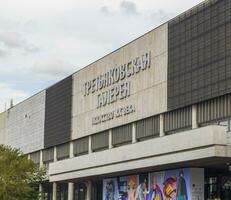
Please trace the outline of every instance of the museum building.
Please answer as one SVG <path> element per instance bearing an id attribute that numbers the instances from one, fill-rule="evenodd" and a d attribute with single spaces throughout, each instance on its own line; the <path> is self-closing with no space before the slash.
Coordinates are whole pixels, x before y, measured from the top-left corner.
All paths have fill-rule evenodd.
<path id="1" fill-rule="evenodd" d="M 55 84 L 0 114 L 0 143 L 21 149 L 28 157 L 40 166 L 45 166 L 47 170 L 47 177 L 45 182 L 38 188 L 42 191 L 44 200 L 179 200 L 231 200 L 231 0 L 207 0 L 109 54 L 105 56 Z"/>

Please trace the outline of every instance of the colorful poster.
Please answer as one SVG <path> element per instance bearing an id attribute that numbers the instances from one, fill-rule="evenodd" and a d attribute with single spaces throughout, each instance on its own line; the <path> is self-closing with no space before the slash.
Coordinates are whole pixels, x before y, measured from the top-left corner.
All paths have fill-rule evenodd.
<path id="1" fill-rule="evenodd" d="M 127 195 L 127 200 L 136 200 L 135 197 L 136 193 L 136 189 L 138 185 L 137 176 L 135 175 L 133 176 L 128 176 L 127 179 L 127 193 L 128 197 Z"/>
<path id="2" fill-rule="evenodd" d="M 103 200 L 118 200 L 119 196 L 118 183 L 117 178 L 113 178 L 109 179 L 104 179 L 103 182 Z"/>
<path id="3" fill-rule="evenodd" d="M 135 200 L 146 200 L 147 198 L 148 193 L 148 189 L 149 183 L 148 184 L 149 177 L 148 173 L 144 174 L 140 174 L 139 177 L 139 184 L 136 189 Z"/>
<path id="4" fill-rule="evenodd" d="M 150 190 L 148 196 L 148 200 L 164 200 L 163 191 L 163 186 L 165 182 L 165 179 L 164 172 L 158 172 L 154 173 L 151 173 L 150 176 Z"/>
<path id="5" fill-rule="evenodd" d="M 174 170 L 159 172 L 154 173 L 150 173 L 150 189 L 148 197 L 148 200 L 188 200 L 189 198 L 190 186 L 190 182 L 189 169 L 181 169 L 179 170 Z"/>
<path id="6" fill-rule="evenodd" d="M 190 185 L 190 178 L 189 169 L 182 169 L 178 170 L 166 171 L 166 178 L 171 177 L 175 177 L 176 182 L 175 183 L 176 188 L 176 192 L 173 193 L 176 195 L 169 196 L 169 200 L 187 200 L 189 199 Z"/>
<path id="7" fill-rule="evenodd" d="M 127 200 L 127 177 L 125 176 L 121 177 L 119 177 L 119 184 L 118 182 L 119 186 L 119 200 Z"/>
<path id="8" fill-rule="evenodd" d="M 103 182 L 103 200 L 190 200 L 190 169 L 180 169 L 178 170 L 173 170 L 143 174 L 130 176 L 126 176 L 110 179 L 105 179 Z"/>
<path id="9" fill-rule="evenodd" d="M 119 200 L 136 200 L 135 197 L 138 184 L 136 183 L 138 183 L 137 178 L 138 180 L 138 176 L 136 175 L 132 176 L 129 176 L 119 177 L 119 183 L 118 181 L 119 187 Z"/>

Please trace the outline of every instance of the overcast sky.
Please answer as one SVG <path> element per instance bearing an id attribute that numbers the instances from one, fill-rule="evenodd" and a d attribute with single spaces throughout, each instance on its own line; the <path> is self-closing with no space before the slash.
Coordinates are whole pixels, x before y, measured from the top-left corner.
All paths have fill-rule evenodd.
<path id="1" fill-rule="evenodd" d="M 6 102 L 8 108 L 11 97 L 14 101 L 14 104 L 19 102 L 42 90 L 52 84 L 110 52 L 116 49 L 186 10 L 202 1 L 200 0 L 0 0 L 0 112 L 4 110 Z"/>

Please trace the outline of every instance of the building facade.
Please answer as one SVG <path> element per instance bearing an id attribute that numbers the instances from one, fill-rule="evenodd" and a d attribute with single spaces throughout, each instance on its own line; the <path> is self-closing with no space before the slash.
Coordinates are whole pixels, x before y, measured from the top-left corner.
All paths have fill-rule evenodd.
<path id="1" fill-rule="evenodd" d="M 211 200 L 215 199 L 230 200 L 231 196 L 231 66 L 231 0 L 207 0 L 131 42 L 89 65 L 54 85 L 0 114 L 0 143 L 21 149 L 28 157 L 41 166 L 46 166 L 48 173 L 47 179 L 40 187 L 44 199 L 49 200 L 178 200 Z"/>

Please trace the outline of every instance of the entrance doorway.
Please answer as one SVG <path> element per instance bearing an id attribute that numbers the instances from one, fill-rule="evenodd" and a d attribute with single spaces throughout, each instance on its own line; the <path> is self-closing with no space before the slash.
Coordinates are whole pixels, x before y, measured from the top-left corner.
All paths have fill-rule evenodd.
<path id="1" fill-rule="evenodd" d="M 231 198 L 231 175 L 216 175 L 218 176 L 207 177 L 205 181 L 205 200 L 230 200 Z"/>
<path id="2" fill-rule="evenodd" d="M 99 200 L 103 199 L 103 184 L 102 180 L 98 180 L 100 181 L 93 181 L 92 184 L 92 195 L 91 193 L 92 197 L 92 200 Z"/>
<path id="3" fill-rule="evenodd" d="M 86 200 L 87 198 L 87 187 L 85 183 L 84 182 L 82 183 L 75 183 L 74 188 L 74 200 Z"/>
<path id="4" fill-rule="evenodd" d="M 57 200 L 68 200 L 68 183 L 58 183 L 57 186 Z"/>
<path id="5" fill-rule="evenodd" d="M 46 182 L 45 181 L 42 185 L 42 192 L 43 190 L 42 195 L 42 200 L 52 200 L 52 194 L 53 192 L 52 183 Z"/>

